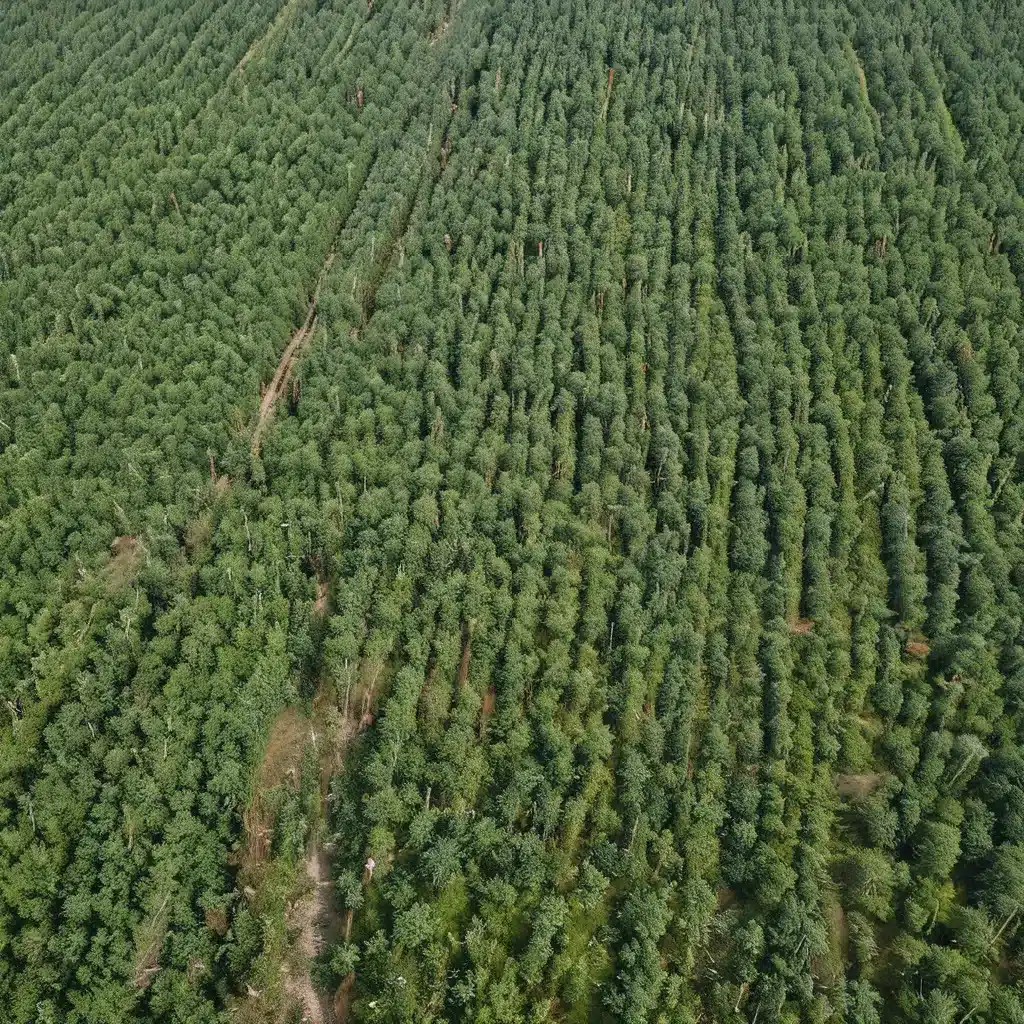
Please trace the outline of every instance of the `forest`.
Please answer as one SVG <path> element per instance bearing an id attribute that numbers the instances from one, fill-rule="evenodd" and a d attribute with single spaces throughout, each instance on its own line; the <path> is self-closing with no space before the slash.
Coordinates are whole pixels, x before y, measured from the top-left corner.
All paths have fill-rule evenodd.
<path id="1" fill-rule="evenodd" d="M 1024 1024 L 1024 5 L 1006 0 L 6 0 L 0 21 L 0 1021 L 18 1024 Z"/>

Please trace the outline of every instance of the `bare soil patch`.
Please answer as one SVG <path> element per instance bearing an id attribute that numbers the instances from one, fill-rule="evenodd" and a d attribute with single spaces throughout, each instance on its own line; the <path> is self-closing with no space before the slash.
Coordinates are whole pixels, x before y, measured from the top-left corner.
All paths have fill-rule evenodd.
<path id="1" fill-rule="evenodd" d="M 485 734 L 488 722 L 494 711 L 496 706 L 496 687 L 492 683 L 484 695 L 481 708 L 480 725 L 479 731 L 481 736 Z"/>
<path id="2" fill-rule="evenodd" d="M 865 798 L 881 785 L 885 777 L 879 773 L 866 773 L 862 774 L 840 774 L 836 776 L 835 783 L 837 792 L 841 797 L 854 800 L 860 800 Z"/>
<path id="3" fill-rule="evenodd" d="M 326 684 L 317 693 L 309 717 L 294 708 L 284 709 L 275 720 L 254 783 L 253 797 L 243 819 L 246 839 L 241 856 L 241 884 L 248 899 L 260 906 L 264 884 L 273 876 L 273 862 L 269 861 L 273 820 L 267 796 L 276 786 L 299 786 L 304 762 L 310 747 L 316 755 L 321 807 L 325 806 L 331 778 L 341 771 L 346 749 L 359 730 L 356 708 L 347 716 L 338 705 L 338 696 Z M 281 988 L 275 997 L 251 987 L 238 1006 L 243 1020 L 261 1021 L 286 1019 L 285 1015 L 298 1009 L 305 1024 L 335 1024 L 337 996 L 318 994 L 311 977 L 313 961 L 324 945 L 340 938 L 344 932 L 343 914 L 335 899 L 330 879 L 330 860 L 322 842 L 322 825 L 315 824 L 297 882 L 283 907 L 286 943 L 275 955 L 274 971 L 279 970 Z M 370 686 L 374 684 L 382 666 L 369 668 Z M 220 921 L 207 922 L 211 928 Z"/>
<path id="4" fill-rule="evenodd" d="M 346 1024 L 350 1011 L 355 978 L 355 972 L 350 972 L 343 980 L 334 997 L 333 1007 L 335 1019 L 335 1024 Z"/>
<path id="5" fill-rule="evenodd" d="M 210 909 L 205 912 L 204 919 L 206 926 L 215 934 L 219 936 L 225 936 L 229 929 L 229 923 L 227 915 L 225 911 L 221 909 Z"/>
<path id="6" fill-rule="evenodd" d="M 463 647 L 458 674 L 458 682 L 460 689 L 465 685 L 468 679 L 469 675 L 471 657 L 470 642 L 468 631 L 464 637 Z"/>
<path id="7" fill-rule="evenodd" d="M 256 428 L 253 433 L 252 448 L 254 454 L 258 454 L 266 424 L 277 401 L 285 394 L 294 364 L 301 350 L 316 329 L 315 305 L 311 304 L 306 321 L 294 334 L 286 347 L 273 376 L 262 397 Z"/>
<path id="8" fill-rule="evenodd" d="M 338 930 L 339 916 L 332 898 L 332 889 L 329 878 L 329 864 L 325 851 L 314 843 L 308 852 L 305 864 L 305 871 L 309 884 L 309 890 L 295 901 L 288 916 L 289 929 L 297 931 L 294 948 L 299 955 L 299 962 L 285 973 L 285 991 L 302 1006 L 303 1014 L 302 1019 L 310 1024 L 332 1024 L 334 1017 L 333 1000 L 320 996 L 313 987 L 308 967 L 324 945 L 325 939 Z"/>
<path id="9" fill-rule="evenodd" d="M 253 798 L 243 817 L 246 842 L 242 858 L 243 871 L 247 877 L 254 878 L 269 855 L 271 840 L 271 813 L 266 804 L 266 796 L 271 790 L 287 781 L 298 781 L 308 726 L 304 717 L 294 708 L 287 708 L 279 714 L 272 727 L 256 782 Z"/>
<path id="10" fill-rule="evenodd" d="M 930 653 L 930 645 L 922 638 L 908 640 L 904 648 L 904 652 L 910 656 L 922 660 L 926 660 Z"/>
<path id="11" fill-rule="evenodd" d="M 144 555 L 143 547 L 137 537 L 129 535 L 123 535 L 115 538 L 111 545 L 111 557 L 104 570 L 107 586 L 110 591 L 116 591 L 134 579 L 141 565 Z"/>

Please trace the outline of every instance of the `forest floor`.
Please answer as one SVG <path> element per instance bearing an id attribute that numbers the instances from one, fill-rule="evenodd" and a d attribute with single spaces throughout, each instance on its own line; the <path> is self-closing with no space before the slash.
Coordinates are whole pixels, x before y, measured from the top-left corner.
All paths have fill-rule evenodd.
<path id="1" fill-rule="evenodd" d="M 283 353 L 273 376 L 262 398 L 256 427 L 253 434 L 252 447 L 253 454 L 258 454 L 266 425 L 277 401 L 281 398 L 290 379 L 292 368 L 300 352 L 316 328 L 315 304 L 311 304 L 306 321 L 293 335 Z"/>
<path id="2" fill-rule="evenodd" d="M 310 301 L 305 321 L 293 335 L 281 356 L 274 374 L 262 397 L 257 421 L 252 438 L 252 451 L 254 455 L 258 454 L 261 446 L 263 434 L 277 401 L 284 395 L 295 364 L 302 350 L 313 336 L 317 325 L 317 306 L 320 290 L 334 260 L 335 254 L 332 248 L 326 258 Z"/>
<path id="3" fill-rule="evenodd" d="M 273 814 L 266 804 L 266 795 L 279 786 L 298 784 L 302 761 L 307 724 L 305 717 L 296 708 L 288 707 L 279 714 L 270 731 L 257 779 L 253 798 L 243 817 L 243 822 L 246 841 L 242 858 L 243 869 L 248 877 L 259 878 L 261 869 L 270 856 L 272 822 Z"/>

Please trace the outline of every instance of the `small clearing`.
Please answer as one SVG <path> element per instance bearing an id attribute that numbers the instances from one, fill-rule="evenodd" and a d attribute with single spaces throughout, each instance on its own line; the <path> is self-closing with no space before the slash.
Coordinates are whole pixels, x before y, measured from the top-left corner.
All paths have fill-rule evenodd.
<path id="1" fill-rule="evenodd" d="M 930 653 L 930 647 L 924 638 L 915 638 L 907 641 L 904 647 L 904 652 L 911 657 L 922 660 L 926 660 Z"/>
<path id="2" fill-rule="evenodd" d="M 168 920 L 167 907 L 172 891 L 168 891 L 158 909 L 140 933 L 137 940 L 137 951 L 133 985 L 137 988 L 144 989 L 149 986 L 155 974 L 159 971 L 158 958 L 164 942 Z"/>
<path id="3" fill-rule="evenodd" d="M 446 36 L 450 30 L 451 24 L 450 20 L 445 17 L 436 28 L 430 32 L 428 37 L 430 45 L 434 45 Z"/>
<path id="4" fill-rule="evenodd" d="M 884 776 L 879 773 L 865 773 L 863 774 L 840 774 L 836 776 L 835 783 L 839 796 L 857 801 L 863 799 L 872 793 L 884 780 Z"/>
<path id="5" fill-rule="evenodd" d="M 243 1021 L 281 1019 L 285 1011 L 299 1009 L 304 1024 L 337 1024 L 347 1016 L 346 998 L 332 994 L 320 995 L 312 983 L 311 968 L 319 950 L 344 934 L 343 915 L 336 902 L 330 878 L 329 844 L 325 849 L 322 825 L 314 825 L 297 881 L 288 900 L 269 913 L 283 913 L 287 936 L 284 945 L 267 951 L 272 956 L 267 965 L 280 974 L 280 995 L 267 998 L 265 990 L 250 989 L 240 1005 Z M 282 711 L 274 722 L 254 784 L 253 797 L 244 815 L 245 847 L 240 858 L 246 895 L 259 907 L 266 879 L 274 875 L 270 852 L 273 821 L 265 795 L 279 785 L 299 788 L 305 757 L 311 747 L 316 756 L 321 808 L 325 808 L 331 778 L 341 771 L 347 747 L 359 731 L 356 719 L 346 716 L 326 686 L 316 696 L 309 716 L 292 707 Z"/>
<path id="6" fill-rule="evenodd" d="M 273 377 L 262 398 L 257 424 L 253 434 L 252 449 L 254 455 L 259 453 L 264 429 L 277 401 L 284 393 L 290 378 L 293 366 L 300 352 L 314 331 L 317 323 L 315 312 L 315 307 L 311 305 L 306 321 L 294 334 L 282 355 Z"/>
<path id="7" fill-rule="evenodd" d="M 110 547 L 111 557 L 104 569 L 104 573 L 108 590 L 113 593 L 135 579 L 144 557 L 144 549 L 136 536 L 124 535 L 115 538 Z"/>
<path id="8" fill-rule="evenodd" d="M 284 985 L 286 993 L 303 1007 L 302 1020 L 308 1024 L 336 1024 L 338 1017 L 333 996 L 319 994 L 312 983 L 309 967 L 325 944 L 335 942 L 342 932 L 342 914 L 335 900 L 330 878 L 330 859 L 322 843 L 315 835 L 308 848 L 304 866 L 307 888 L 292 905 L 288 914 L 289 931 L 296 935 L 293 948 L 297 956 L 292 964 L 284 968 Z M 321 796 L 325 804 L 331 777 L 341 771 L 347 746 L 357 733 L 356 723 L 342 714 L 337 705 L 322 693 L 314 701 L 313 712 L 306 734 L 318 756 Z"/>
<path id="9" fill-rule="evenodd" d="M 737 894 L 735 890 L 727 887 L 720 887 L 716 893 L 716 912 L 720 913 L 730 908 L 737 901 Z"/>
<path id="10" fill-rule="evenodd" d="M 481 737 L 486 733 L 487 725 L 496 707 L 496 687 L 492 683 L 485 693 L 483 698 L 480 717 L 479 734 Z"/>

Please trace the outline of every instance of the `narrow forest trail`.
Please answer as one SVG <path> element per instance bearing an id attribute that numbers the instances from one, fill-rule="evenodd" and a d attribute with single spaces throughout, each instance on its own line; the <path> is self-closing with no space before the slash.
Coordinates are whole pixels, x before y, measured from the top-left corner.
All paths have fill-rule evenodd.
<path id="1" fill-rule="evenodd" d="M 318 992 L 312 981 L 311 968 L 316 957 L 323 948 L 337 941 L 343 930 L 341 911 L 334 896 L 329 849 L 320 830 L 316 829 L 310 839 L 302 867 L 301 894 L 293 903 L 287 915 L 288 930 L 294 937 L 284 969 L 284 989 L 287 996 L 302 1008 L 302 1021 L 306 1024 L 337 1024 L 336 994 Z M 308 737 L 316 753 L 322 808 L 326 808 L 329 781 L 342 770 L 347 749 L 358 732 L 357 724 L 321 694 L 315 701 L 309 724 Z"/>
<path id="2" fill-rule="evenodd" d="M 314 334 L 317 324 L 317 305 L 321 289 L 334 260 L 335 254 L 332 248 L 325 260 L 310 302 L 304 323 L 293 335 L 281 356 L 274 374 L 262 397 L 256 424 L 252 439 L 252 452 L 255 456 L 259 453 L 265 428 L 277 401 L 284 393 L 291 376 L 292 370 L 302 350 Z"/>
<path id="3" fill-rule="evenodd" d="M 331 878 L 331 843 L 326 843 L 323 828 L 313 828 L 302 867 L 301 895 L 294 903 L 287 917 L 290 933 L 295 936 L 284 970 L 284 987 L 286 995 L 302 1008 L 302 1020 L 308 1024 L 342 1024 L 346 1015 L 347 990 L 344 983 L 337 993 L 319 993 L 312 982 L 311 969 L 314 960 L 322 949 L 338 942 L 344 930 L 342 909 L 336 898 Z M 339 695 L 321 687 L 313 701 L 307 736 L 316 756 L 321 814 L 326 821 L 330 780 L 342 772 L 347 753 L 360 731 L 359 720 L 348 713 L 348 701 L 339 707 Z M 322 592 L 314 606 L 322 611 L 321 597 L 327 596 Z"/>
<path id="4" fill-rule="evenodd" d="M 333 901 L 329 859 L 321 844 L 315 841 L 311 845 L 304 863 L 304 870 L 311 890 L 296 903 L 290 923 L 299 930 L 293 948 L 301 955 L 302 969 L 287 972 L 285 980 L 285 991 L 303 1007 L 302 1019 L 309 1024 L 332 1024 L 335 1019 L 332 997 L 318 994 L 312 982 L 309 966 L 323 947 L 339 930 L 339 916 Z"/>

